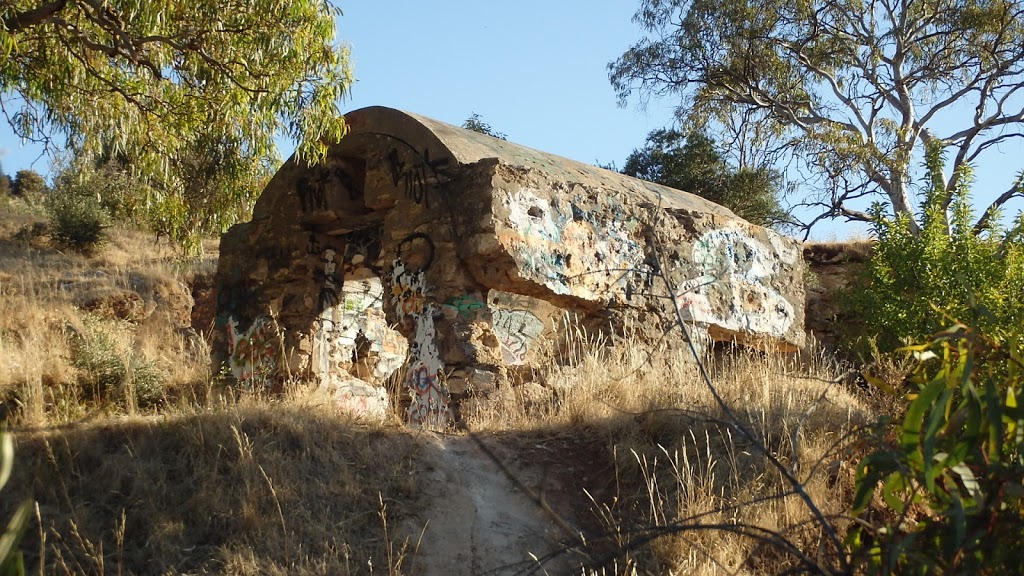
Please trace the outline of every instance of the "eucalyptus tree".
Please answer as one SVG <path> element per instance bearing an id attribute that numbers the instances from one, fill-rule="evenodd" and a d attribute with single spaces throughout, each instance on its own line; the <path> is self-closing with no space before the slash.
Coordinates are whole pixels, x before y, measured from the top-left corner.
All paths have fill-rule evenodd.
<path id="1" fill-rule="evenodd" d="M 340 12 L 325 0 L 0 0 L 0 110 L 19 137 L 57 147 L 58 139 L 76 155 L 124 166 L 145 183 L 147 207 L 156 212 L 155 222 L 165 222 L 163 231 L 180 239 L 230 222 L 224 216 L 252 202 L 255 183 L 261 182 L 277 162 L 275 138 L 296 140 L 298 155 L 312 163 L 325 157 L 327 143 L 341 139 L 346 129 L 337 104 L 352 82 L 347 48 L 335 43 L 335 18 Z"/>
<path id="2" fill-rule="evenodd" d="M 940 187 L 947 207 L 966 168 L 1005 143 L 1024 137 L 1024 7 L 1020 0 L 643 0 L 633 19 L 644 29 L 644 36 L 609 66 L 610 79 L 623 103 L 632 95 L 679 97 L 679 112 L 697 126 L 770 135 L 797 167 L 809 169 L 815 191 L 806 203 L 820 208 L 821 216 L 871 221 L 883 212 L 858 209 L 858 201 L 876 200 L 889 211 L 907 218 L 914 233 L 920 229 L 913 199 L 918 186 L 932 190 L 933 183 L 922 168 L 925 150 L 937 150 L 948 161 Z M 1022 174 L 999 191 L 974 224 L 982 231 L 1010 200 L 1023 197 Z"/>

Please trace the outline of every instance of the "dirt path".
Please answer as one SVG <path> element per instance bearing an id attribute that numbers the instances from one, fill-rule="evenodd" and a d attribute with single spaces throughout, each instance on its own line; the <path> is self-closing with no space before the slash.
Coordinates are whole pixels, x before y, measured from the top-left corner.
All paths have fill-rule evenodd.
<path id="1" fill-rule="evenodd" d="M 552 559 L 548 555 L 562 549 L 566 535 L 523 490 L 519 489 L 470 436 L 424 434 L 425 460 L 433 467 L 425 472 L 421 486 L 426 499 L 424 512 L 405 526 L 405 532 L 414 542 L 426 524 L 418 554 L 411 561 L 409 573 L 415 576 L 452 575 L 571 574 L 580 572 L 572 568 L 571 554 L 560 554 Z M 515 457 L 488 442 L 488 446 L 512 470 L 517 478 L 532 490 L 547 482 L 543 472 L 517 462 Z"/>

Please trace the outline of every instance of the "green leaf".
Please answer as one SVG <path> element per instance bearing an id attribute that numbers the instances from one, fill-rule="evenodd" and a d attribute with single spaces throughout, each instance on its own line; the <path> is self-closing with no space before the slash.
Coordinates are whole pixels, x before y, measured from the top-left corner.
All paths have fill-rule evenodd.
<path id="1" fill-rule="evenodd" d="M 14 439 L 12 434 L 5 432 L 0 432 L 0 488 L 6 485 L 10 477 L 13 468 L 14 458 Z"/>
<path id="2" fill-rule="evenodd" d="M 919 453 L 921 449 L 922 428 L 925 417 L 929 410 L 933 408 L 935 401 L 946 389 L 945 382 L 937 378 L 924 387 L 908 408 L 904 419 L 903 432 L 901 438 L 901 444 L 905 452 L 912 456 L 912 462 L 923 463 Z M 915 458 L 913 454 L 918 454 Z"/>
<path id="3" fill-rule="evenodd" d="M 868 505 L 877 484 L 887 478 L 892 474 L 897 473 L 901 470 L 902 465 L 895 453 L 886 451 L 879 451 L 869 455 L 859 462 L 855 476 L 856 491 L 854 497 L 854 510 L 858 512 L 863 511 Z"/>
<path id="4" fill-rule="evenodd" d="M 0 574 L 24 574 L 20 556 L 17 552 L 17 546 L 28 525 L 32 510 L 32 502 L 24 502 L 19 507 L 9 522 L 5 531 L 0 537 Z"/>
<path id="5" fill-rule="evenodd" d="M 883 485 L 882 497 L 885 502 L 890 508 L 898 513 L 903 513 L 908 487 L 906 480 L 901 473 L 893 473 L 888 476 Z"/>
<path id="6" fill-rule="evenodd" d="M 960 463 L 950 467 L 951 470 L 959 476 L 965 488 L 970 496 L 976 501 L 980 501 L 984 500 L 984 494 L 980 484 L 969 467 L 962 463 Z"/>

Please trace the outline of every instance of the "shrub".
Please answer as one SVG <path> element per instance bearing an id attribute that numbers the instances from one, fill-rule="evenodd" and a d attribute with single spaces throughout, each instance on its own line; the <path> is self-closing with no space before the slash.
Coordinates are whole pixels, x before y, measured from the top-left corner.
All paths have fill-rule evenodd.
<path id="1" fill-rule="evenodd" d="M 84 254 L 90 254 L 106 240 L 106 229 L 109 225 L 109 216 L 96 197 L 73 187 L 63 187 L 53 192 L 47 200 L 46 207 L 50 222 L 51 237 L 57 242 Z"/>
<path id="2" fill-rule="evenodd" d="M 44 199 L 49 190 L 45 180 L 43 176 L 32 170 L 19 170 L 16 174 L 12 182 L 13 185 L 12 190 L 13 194 L 20 197 L 30 204 L 39 203 Z"/>
<path id="3" fill-rule="evenodd" d="M 47 223 L 43 222 L 36 222 L 26 225 L 20 228 L 12 237 L 15 242 L 25 245 L 31 245 L 49 234 L 49 227 Z"/>
<path id="4" fill-rule="evenodd" d="M 862 321 L 848 340 L 858 352 L 868 352 L 867 337 L 877 337 L 877 348 L 884 354 L 910 342 L 918 342 L 941 329 L 953 319 L 976 326 L 985 333 L 998 337 L 1015 327 L 1024 316 L 1024 249 L 1020 236 L 1024 220 L 1021 216 L 1010 231 L 992 223 L 980 231 L 974 228 L 969 192 L 970 174 L 966 170 L 960 174 L 959 185 L 947 207 L 942 192 L 944 186 L 937 181 L 922 203 L 921 231 L 917 234 L 911 232 L 908 218 L 885 218 L 876 206 L 874 231 L 877 241 L 874 253 L 844 299 L 847 315 Z M 941 174 L 941 156 L 934 152 L 929 154 L 929 170 L 934 174 Z"/>
<path id="5" fill-rule="evenodd" d="M 164 376 L 151 362 L 141 357 L 124 353 L 110 334 L 97 319 L 87 319 L 84 331 L 75 336 L 72 363 L 79 371 L 78 383 L 84 397 L 99 404 L 116 403 L 126 408 L 150 409 L 159 406 L 164 401 Z"/>
<path id="6" fill-rule="evenodd" d="M 928 344 L 907 348 L 919 359 L 910 379 L 917 389 L 906 410 L 896 447 L 877 450 L 859 463 L 856 479 L 855 511 L 864 512 L 878 487 L 889 518 L 878 527 L 864 522 L 851 531 L 849 540 L 855 554 L 865 560 L 866 573 L 937 574 L 1018 573 L 1020 566 L 1019 550 L 1024 546 L 1024 408 L 1018 404 L 1024 381 L 1024 333 L 1019 328 L 1005 338 L 990 338 L 961 325 L 937 334 Z"/>
<path id="7" fill-rule="evenodd" d="M 86 398 L 97 401 L 105 401 L 114 397 L 128 375 L 127 367 L 114 340 L 99 324 L 97 320 L 86 320 L 84 332 L 75 335 L 74 342 L 72 364 L 79 369 L 78 382 Z"/>

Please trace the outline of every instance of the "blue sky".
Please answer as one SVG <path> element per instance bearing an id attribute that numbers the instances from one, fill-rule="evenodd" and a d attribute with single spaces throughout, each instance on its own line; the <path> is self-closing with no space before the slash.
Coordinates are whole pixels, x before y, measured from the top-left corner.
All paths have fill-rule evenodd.
<path id="1" fill-rule="evenodd" d="M 377 104 L 412 111 L 458 126 L 474 111 L 512 142 L 589 163 L 621 163 L 634 148 L 640 147 L 649 131 L 672 123 L 672 101 L 654 102 L 639 110 L 636 101 L 621 109 L 607 78 L 606 65 L 638 39 L 641 30 L 630 20 L 638 2 L 601 0 L 523 0 L 514 3 L 459 0 L 443 0 L 431 3 L 406 0 L 384 0 L 339 2 L 344 14 L 338 20 L 338 38 L 350 45 L 357 80 L 342 108 L 346 111 Z M 992 194 L 976 193 L 979 205 L 1008 186 L 1014 172 L 1024 166 L 1024 146 L 1007 146 L 977 169 L 979 184 L 975 190 L 992 190 Z M 28 166 L 40 154 L 36 149 L 22 148 L 4 123 L 0 128 L 0 152 L 4 171 L 10 174 Z M 815 237 L 845 236 L 858 228 L 845 225 L 824 223 L 815 228 Z M 48 168 L 45 158 L 31 167 L 43 173 Z"/>

